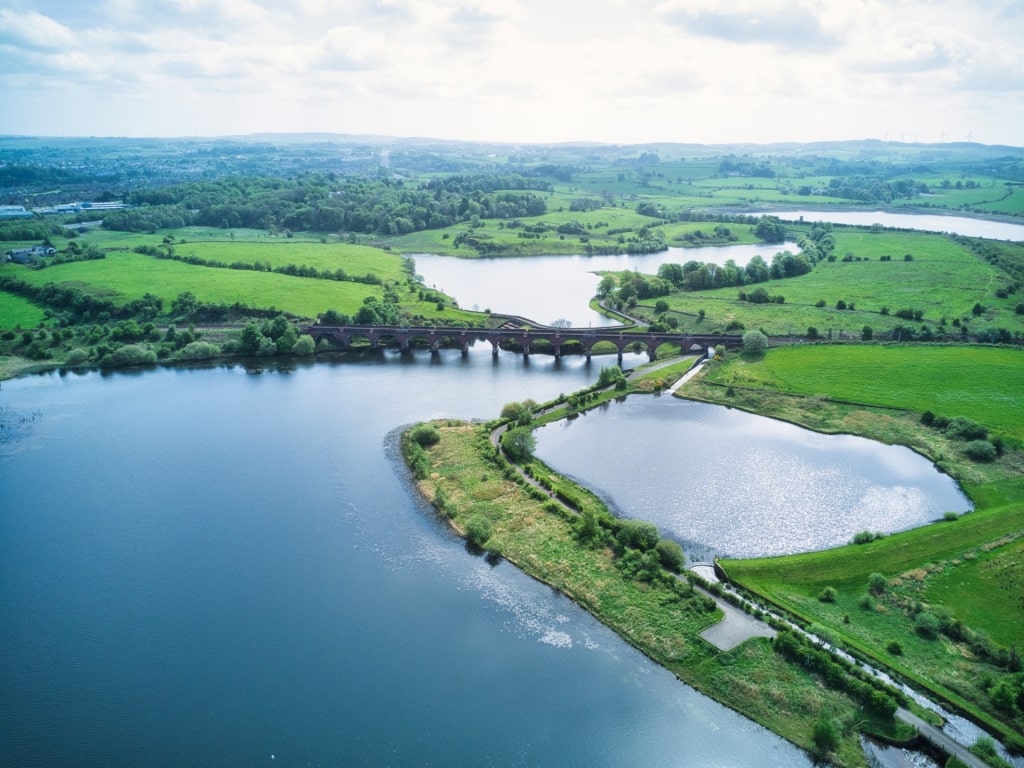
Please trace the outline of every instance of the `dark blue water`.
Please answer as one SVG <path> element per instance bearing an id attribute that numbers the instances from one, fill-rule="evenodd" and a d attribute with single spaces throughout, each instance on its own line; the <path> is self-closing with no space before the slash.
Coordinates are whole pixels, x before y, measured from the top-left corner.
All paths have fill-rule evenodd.
<path id="1" fill-rule="evenodd" d="M 680 684 L 565 599 L 504 563 L 493 566 L 467 551 L 418 500 L 390 449 L 392 430 L 413 420 L 445 416 L 490 418 L 509 400 L 546 399 L 594 381 L 601 364 L 502 355 L 493 363 L 488 344 L 464 360 L 457 354 L 375 357 L 359 362 L 248 374 L 242 367 L 87 376 L 53 374 L 2 383 L 0 412 L 19 434 L 0 448 L 0 766 L 339 766 L 362 765 L 777 766 L 810 765 L 801 751 Z"/>

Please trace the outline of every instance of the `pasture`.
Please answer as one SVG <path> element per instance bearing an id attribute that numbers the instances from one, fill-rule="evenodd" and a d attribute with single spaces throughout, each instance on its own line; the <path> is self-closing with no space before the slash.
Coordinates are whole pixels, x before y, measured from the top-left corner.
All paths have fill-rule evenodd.
<path id="1" fill-rule="evenodd" d="M 43 309 L 29 301 L 19 296 L 2 291 L 0 291 L 0 329 L 27 328 L 33 328 L 39 325 L 46 317 Z"/>
<path id="2" fill-rule="evenodd" d="M 709 380 L 736 386 L 772 389 L 776 391 L 908 410 L 918 413 L 929 411 L 948 417 L 962 416 L 1024 441 L 1024 351 L 1012 348 L 987 346 L 813 345 L 774 348 L 759 361 L 742 361 L 708 372 Z"/>
<path id="3" fill-rule="evenodd" d="M 200 302 L 231 305 L 238 303 L 254 308 L 276 310 L 311 319 L 330 308 L 354 315 L 367 296 L 383 297 L 382 286 L 352 282 L 305 278 L 269 272 L 206 267 L 124 251 L 111 253 L 101 260 L 74 262 L 33 271 L 16 265 L 0 266 L 0 274 L 11 274 L 34 285 L 69 284 L 95 295 L 112 298 L 117 303 L 124 303 L 151 293 L 163 299 L 165 311 L 169 311 L 172 302 L 180 293 L 191 291 Z M 417 295 L 400 286 L 398 293 L 404 310 L 423 315 L 430 323 L 453 317 L 465 321 L 476 316 L 471 313 L 449 308 L 438 310 L 435 302 L 420 300 Z M 391 259 L 400 272 L 400 257 L 382 253 L 382 261 Z"/>
<path id="4" fill-rule="evenodd" d="M 767 335 L 805 336 L 809 327 L 815 327 L 824 338 L 831 331 L 834 338 L 859 338 L 866 325 L 876 334 L 900 326 L 918 330 L 924 322 L 933 333 L 956 339 L 965 326 L 971 334 L 996 325 L 1013 333 L 1024 332 L 1024 316 L 1014 310 L 1022 297 L 1014 292 L 1001 297 L 997 292 L 1012 287 L 1010 278 L 946 235 L 884 230 L 876 233 L 864 228 L 836 227 L 834 231 L 836 260 L 819 262 L 808 274 L 759 284 L 771 294 L 784 296 L 784 304 L 752 304 L 738 299 L 740 290 L 750 292 L 754 285 L 675 293 L 663 298 L 673 311 L 694 317 L 701 308 L 707 313 L 702 328 L 723 330 L 728 324 L 739 322 L 747 329 L 762 329 Z M 784 249 L 797 250 L 791 243 L 764 247 L 763 258 L 770 263 L 774 254 Z M 921 320 L 900 319 L 895 313 L 905 309 L 921 311 Z M 1021 245 L 999 244 L 1021 257 Z M 643 303 L 653 309 L 654 298 Z M 975 315 L 975 304 L 983 308 Z"/>

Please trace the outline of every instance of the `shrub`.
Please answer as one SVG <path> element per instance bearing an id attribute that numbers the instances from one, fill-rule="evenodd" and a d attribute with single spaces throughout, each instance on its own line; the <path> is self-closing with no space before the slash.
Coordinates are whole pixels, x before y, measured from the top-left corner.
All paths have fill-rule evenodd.
<path id="1" fill-rule="evenodd" d="M 195 341 L 188 344 L 180 351 L 179 356 L 181 360 L 195 360 L 208 359 L 220 354 L 221 350 L 217 345 L 209 342 L 199 341 Z"/>
<path id="2" fill-rule="evenodd" d="M 890 640 L 886 646 L 887 652 L 895 656 L 899 656 L 903 654 L 903 650 L 902 646 L 900 642 L 896 640 Z"/>
<path id="3" fill-rule="evenodd" d="M 823 713 L 816 722 L 813 728 L 813 734 L 812 736 L 816 754 L 820 757 L 823 757 L 837 748 L 840 742 L 840 737 L 839 732 L 834 720 Z"/>
<path id="4" fill-rule="evenodd" d="M 969 419 L 958 416 L 949 421 L 945 429 L 946 435 L 954 439 L 965 440 L 985 440 L 988 435 L 988 430 L 983 426 Z"/>
<path id="5" fill-rule="evenodd" d="M 933 614 L 923 610 L 915 619 L 915 630 L 918 634 L 927 639 L 934 639 L 938 636 L 940 623 L 938 618 Z"/>
<path id="6" fill-rule="evenodd" d="M 875 540 L 875 534 L 869 531 L 862 531 L 855 534 L 852 540 L 852 544 L 865 544 Z"/>
<path id="7" fill-rule="evenodd" d="M 869 591 L 875 595 L 880 595 L 885 593 L 887 586 L 887 580 L 884 575 L 877 572 L 874 572 L 869 575 L 868 579 Z"/>
<path id="8" fill-rule="evenodd" d="M 761 355 L 766 351 L 768 344 L 767 336 L 759 331 L 750 331 L 743 334 L 742 340 L 744 353 L 751 356 Z"/>
<path id="9" fill-rule="evenodd" d="M 148 365 L 156 363 L 156 353 L 138 345 L 125 345 L 113 351 L 110 356 L 110 363 L 114 365 L 121 366 Z"/>
<path id="10" fill-rule="evenodd" d="M 837 590 L 831 586 L 826 586 L 818 596 L 819 601 L 826 603 L 835 603 L 838 596 Z"/>
<path id="11" fill-rule="evenodd" d="M 67 356 L 66 360 L 66 364 L 70 366 L 75 366 L 83 364 L 88 360 L 89 356 L 87 351 L 81 348 L 77 348 L 72 350 Z"/>
<path id="12" fill-rule="evenodd" d="M 490 538 L 492 534 L 492 525 L 490 520 L 481 514 L 476 514 L 469 518 L 466 524 L 466 538 L 474 545 L 482 548 Z"/>
<path id="13" fill-rule="evenodd" d="M 434 425 L 428 424 L 420 424 L 415 427 L 410 434 L 410 438 L 420 446 L 425 447 L 438 443 L 441 439 L 441 435 L 439 431 Z"/>
<path id="14" fill-rule="evenodd" d="M 644 550 L 650 550 L 656 547 L 659 541 L 658 529 L 654 524 L 640 520 L 625 519 L 620 522 L 617 538 L 622 546 Z"/>
<path id="15" fill-rule="evenodd" d="M 314 354 L 315 350 L 315 343 L 312 337 L 308 334 L 301 334 L 296 340 L 292 350 L 293 354 L 297 356 L 308 356 Z"/>
<path id="16" fill-rule="evenodd" d="M 965 452 L 970 459 L 979 462 L 990 462 L 994 460 L 997 454 L 996 447 L 986 440 L 973 440 L 966 445 Z"/>
<path id="17" fill-rule="evenodd" d="M 655 548 L 659 556 L 663 568 L 676 574 L 681 571 L 685 562 L 685 557 L 682 548 L 677 542 L 666 539 L 660 539 L 657 543 Z"/>

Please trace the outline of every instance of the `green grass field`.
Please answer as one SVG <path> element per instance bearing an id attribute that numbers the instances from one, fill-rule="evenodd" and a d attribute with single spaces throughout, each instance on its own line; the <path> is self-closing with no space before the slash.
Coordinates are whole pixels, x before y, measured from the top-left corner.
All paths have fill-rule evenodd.
<path id="1" fill-rule="evenodd" d="M 101 260 L 68 263 L 36 271 L 12 264 L 0 266 L 0 274 L 10 274 L 36 285 L 67 283 L 84 289 L 95 295 L 110 297 L 117 303 L 123 303 L 150 293 L 162 297 L 166 311 L 181 292 L 192 291 L 200 302 L 231 305 L 240 302 L 254 308 L 272 308 L 301 317 L 312 318 L 328 309 L 349 313 L 357 311 L 366 296 L 383 296 L 383 289 L 379 286 L 352 282 L 302 278 L 273 273 L 205 267 L 128 252 L 113 252 Z M 438 311 L 434 302 L 421 301 L 401 286 L 399 292 L 403 307 L 432 321 L 455 318 L 466 322 L 479 319 L 479 315 L 449 308 Z M 400 257 L 384 255 L 384 259 L 390 259 L 400 265 Z"/>
<path id="2" fill-rule="evenodd" d="M 1008 329 L 1011 333 L 1024 332 L 1024 316 L 1014 311 L 1021 295 L 996 296 L 996 291 L 1009 286 L 1011 280 L 965 248 L 944 235 L 885 231 L 875 234 L 866 229 L 836 228 L 836 262 L 819 262 L 809 274 L 761 284 L 772 295 L 783 295 L 785 304 L 754 304 L 738 300 L 739 291 L 751 291 L 750 286 L 675 293 L 663 298 L 673 311 L 692 318 L 702 309 L 707 313 L 700 329 L 690 319 L 684 330 L 717 332 L 738 321 L 747 329 L 761 329 L 769 335 L 804 336 L 812 326 L 824 337 L 859 339 L 866 325 L 876 334 L 901 326 L 919 330 L 923 321 L 936 333 L 942 330 L 947 337 L 958 338 L 960 331 L 954 321 L 966 326 L 972 334 L 993 326 Z M 787 248 L 796 250 L 792 244 L 764 247 L 763 258 L 770 263 L 774 254 Z M 901 309 L 921 310 L 922 321 L 902 319 L 894 314 Z M 974 304 L 981 304 L 985 311 L 979 316 L 973 315 Z M 1021 246 L 999 244 L 1020 254 Z M 840 301 L 856 309 L 836 309 Z M 650 311 L 654 305 L 653 298 L 643 303 Z M 881 256 L 890 256 L 892 261 L 881 261 Z M 850 253 L 854 261 L 842 261 Z"/>
<path id="3" fill-rule="evenodd" d="M 4 329 L 21 328 L 34 328 L 45 319 L 45 314 L 42 308 L 19 296 L 0 291 L 0 328 Z"/>
<path id="4" fill-rule="evenodd" d="M 772 349 L 763 359 L 753 362 L 741 362 L 709 372 L 709 380 L 746 387 L 765 388 L 781 392 L 838 399 L 873 405 L 900 408 L 920 413 L 928 410 L 947 417 L 963 416 L 988 426 L 991 430 L 1024 439 L 1024 351 L 1006 347 L 959 346 L 813 345 Z"/>

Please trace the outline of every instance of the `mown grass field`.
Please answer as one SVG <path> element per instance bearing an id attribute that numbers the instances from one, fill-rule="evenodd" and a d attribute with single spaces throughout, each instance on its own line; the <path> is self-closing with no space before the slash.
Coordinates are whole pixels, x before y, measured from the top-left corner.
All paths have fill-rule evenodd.
<path id="1" fill-rule="evenodd" d="M 303 278 L 273 273 L 194 266 L 183 262 L 156 258 L 127 251 L 110 253 L 105 259 L 63 264 L 36 271 L 12 264 L 0 266 L 0 274 L 10 274 L 36 285 L 68 283 L 121 304 L 149 293 L 162 297 L 166 311 L 181 292 L 192 291 L 200 302 L 229 305 L 239 302 L 255 308 L 270 308 L 311 319 L 330 308 L 349 313 L 357 311 L 366 296 L 383 296 L 383 287 L 352 282 Z M 467 322 L 479 319 L 479 315 L 449 308 L 439 311 L 435 302 L 420 301 L 417 295 L 400 286 L 399 295 L 405 308 L 432 321 L 447 318 L 457 318 Z M 399 256 L 387 257 L 399 262 Z"/>
<path id="2" fill-rule="evenodd" d="M 34 328 L 45 319 L 44 310 L 26 299 L 0 290 L 0 328 L 6 329 L 19 328 Z"/>
<path id="3" fill-rule="evenodd" d="M 834 338 L 860 338 L 865 325 L 875 334 L 901 326 L 919 329 L 922 324 L 956 338 L 962 329 L 953 325 L 954 320 L 973 333 L 994 325 L 1015 332 L 1024 331 L 1024 317 L 1014 310 L 1023 297 L 1016 293 L 1000 299 L 995 292 L 1010 285 L 1009 279 L 965 248 L 944 235 L 886 231 L 874 234 L 865 229 L 835 228 L 836 262 L 820 262 L 808 274 L 761 284 L 772 296 L 783 295 L 784 304 L 755 304 L 738 300 L 739 291 L 751 291 L 751 286 L 674 293 L 662 298 L 684 321 L 704 309 L 703 332 L 720 332 L 732 322 L 741 322 L 746 329 L 761 329 L 769 335 L 804 336 L 812 326 L 824 337 L 831 331 Z M 919 310 L 924 314 L 921 321 L 896 317 L 897 310 Z M 796 251 L 792 244 L 766 247 L 763 257 L 770 264 L 773 254 L 787 248 Z M 974 304 L 982 304 L 983 313 L 973 315 Z M 836 309 L 840 301 L 855 309 Z M 655 299 L 642 302 L 650 311 Z M 841 261 L 850 253 L 854 261 Z M 881 256 L 890 256 L 892 261 L 881 261 Z M 698 330 L 692 325 L 685 325 L 687 330 Z"/>
<path id="4" fill-rule="evenodd" d="M 406 275 L 402 268 L 402 261 L 393 255 L 372 246 L 331 243 L 284 241 L 265 239 L 254 242 L 246 241 L 188 241 L 174 245 L 176 256 L 187 258 L 193 256 L 206 260 L 225 263 L 268 264 L 273 268 L 290 265 L 314 267 L 318 270 L 334 271 L 340 268 L 351 277 L 361 277 L 371 273 L 382 280 L 403 281 Z"/>
<path id="5" fill-rule="evenodd" d="M 930 638 L 915 630 L 915 615 L 922 610 L 934 613 L 945 610 L 973 631 L 1006 648 L 1019 644 L 1024 632 L 1021 555 L 1024 551 L 1024 505 L 1018 504 L 969 513 L 960 518 L 893 535 L 882 540 L 826 552 L 771 559 L 723 562 L 731 579 L 811 623 L 824 626 L 845 645 L 927 687 L 1008 735 L 1024 729 L 1024 719 L 993 706 L 986 688 L 1006 670 L 977 656 L 968 642 L 956 642 L 945 636 Z M 885 595 L 868 595 L 869 574 L 878 572 L 888 579 Z M 827 586 L 836 590 L 834 602 L 823 602 L 819 597 Z M 894 640 L 901 647 L 898 654 L 888 649 Z"/>
<path id="6" fill-rule="evenodd" d="M 1024 441 L 1024 351 L 1012 348 L 983 346 L 821 345 L 807 345 L 803 347 L 779 347 L 757 361 L 737 360 L 733 365 L 712 369 L 707 375 L 708 381 L 810 396 L 820 396 L 866 404 L 904 409 L 920 413 L 928 411 L 948 417 L 963 416 L 983 424 L 994 432 L 1006 434 Z"/>
<path id="7" fill-rule="evenodd" d="M 553 205 L 550 199 L 548 214 L 519 220 L 526 226 L 546 225 L 550 229 L 536 237 L 521 237 L 525 227 L 507 227 L 505 222 L 486 221 L 484 226 L 472 229 L 462 224 L 438 230 L 428 230 L 379 240 L 395 250 L 406 254 L 435 253 L 470 258 L 480 257 L 479 251 L 467 245 L 456 246 L 455 239 L 460 234 L 470 233 L 476 238 L 504 249 L 499 255 L 512 256 L 579 254 L 586 252 L 587 245 L 617 253 L 626 252 L 628 239 L 644 228 L 661 233 L 667 246 L 685 247 L 687 243 L 682 237 L 699 230 L 709 237 L 713 232 L 716 222 L 682 222 L 665 224 L 659 220 L 636 213 L 634 204 L 608 205 L 597 210 L 571 211 L 568 206 L 572 199 L 562 201 L 564 205 Z M 738 243 L 758 242 L 748 225 L 727 225 Z M 586 229 L 586 234 L 559 234 L 557 227 L 577 222 Z M 582 194 L 570 198 L 588 197 Z"/>

